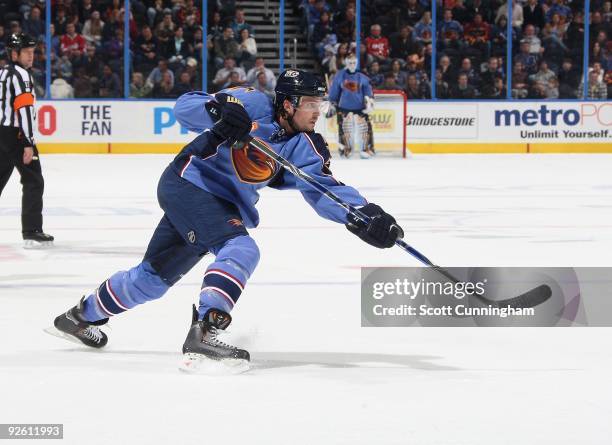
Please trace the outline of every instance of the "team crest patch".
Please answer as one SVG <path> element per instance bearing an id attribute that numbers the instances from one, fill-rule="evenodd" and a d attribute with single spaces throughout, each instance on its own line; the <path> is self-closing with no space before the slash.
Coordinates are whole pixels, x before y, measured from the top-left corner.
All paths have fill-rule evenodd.
<path id="1" fill-rule="evenodd" d="M 190 243 L 194 244 L 196 240 L 196 235 L 194 231 L 192 230 L 187 233 L 187 237 Z"/>

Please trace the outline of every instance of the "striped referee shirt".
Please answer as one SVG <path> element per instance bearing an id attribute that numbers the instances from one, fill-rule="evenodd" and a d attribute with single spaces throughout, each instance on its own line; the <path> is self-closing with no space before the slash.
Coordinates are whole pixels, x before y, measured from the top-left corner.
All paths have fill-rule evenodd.
<path id="1" fill-rule="evenodd" d="M 29 146 L 34 146 L 34 126 L 36 118 L 36 113 L 34 108 L 35 94 L 32 76 L 27 70 L 16 64 L 10 63 L 0 70 L 0 126 L 19 127 Z"/>

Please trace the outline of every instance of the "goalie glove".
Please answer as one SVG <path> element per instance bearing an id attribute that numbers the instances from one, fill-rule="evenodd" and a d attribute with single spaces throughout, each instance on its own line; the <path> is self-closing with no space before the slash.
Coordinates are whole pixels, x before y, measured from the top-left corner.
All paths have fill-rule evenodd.
<path id="1" fill-rule="evenodd" d="M 218 141 L 218 144 L 225 141 L 231 145 L 235 142 L 243 139 L 250 133 L 252 126 L 252 122 L 241 101 L 233 96 L 223 93 L 219 93 L 215 95 L 216 103 L 211 101 L 206 104 L 206 108 L 212 119 L 218 118 L 211 131 Z"/>
<path id="2" fill-rule="evenodd" d="M 395 218 L 383 211 L 381 207 L 373 203 L 369 203 L 359 210 L 364 214 L 370 217 L 370 221 L 366 224 L 361 221 L 350 213 L 347 215 L 348 222 L 346 226 L 349 231 L 357 236 L 367 243 L 378 248 L 389 248 L 393 246 L 398 238 L 403 238 L 404 234 L 403 230 L 396 222 Z"/>
<path id="3" fill-rule="evenodd" d="M 372 97 L 366 96 L 365 97 L 365 107 L 363 111 L 363 113 L 368 114 L 372 113 L 372 112 L 374 109 L 374 100 Z"/>
<path id="4" fill-rule="evenodd" d="M 328 108 L 328 109 L 325 115 L 326 118 L 330 118 L 337 114 L 336 105 L 330 102 Z"/>

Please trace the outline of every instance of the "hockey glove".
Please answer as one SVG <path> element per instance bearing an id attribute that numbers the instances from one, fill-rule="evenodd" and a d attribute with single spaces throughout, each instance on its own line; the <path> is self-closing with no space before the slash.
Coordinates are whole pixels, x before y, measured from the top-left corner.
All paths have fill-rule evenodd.
<path id="1" fill-rule="evenodd" d="M 329 105 L 327 111 L 325 115 L 326 118 L 330 118 L 334 116 L 337 112 L 336 107 L 334 103 L 329 102 Z"/>
<path id="2" fill-rule="evenodd" d="M 235 142 L 243 139 L 250 133 L 252 126 L 252 122 L 241 101 L 234 97 L 224 93 L 217 93 L 215 97 L 220 106 L 220 118 L 216 123 L 211 130 L 213 134 L 219 141 L 219 143 L 226 141 L 231 145 Z"/>
<path id="3" fill-rule="evenodd" d="M 366 96 L 364 101 L 365 103 L 365 107 L 363 111 L 364 114 L 371 114 L 374 110 L 374 100 L 372 97 Z"/>
<path id="4" fill-rule="evenodd" d="M 388 248 L 392 247 L 398 238 L 403 238 L 404 232 L 396 222 L 394 217 L 384 212 L 381 207 L 373 203 L 369 203 L 359 210 L 364 214 L 370 217 L 369 223 L 365 224 L 349 213 L 348 218 L 347 229 L 367 243 L 378 248 Z"/>

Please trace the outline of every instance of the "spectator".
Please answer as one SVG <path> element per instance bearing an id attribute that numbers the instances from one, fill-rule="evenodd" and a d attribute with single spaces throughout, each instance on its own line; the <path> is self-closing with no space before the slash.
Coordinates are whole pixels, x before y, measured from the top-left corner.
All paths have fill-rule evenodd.
<path id="1" fill-rule="evenodd" d="M 265 72 L 259 71 L 256 78 L 254 83 L 250 85 L 257 90 L 267 95 L 270 99 L 274 99 L 275 95 L 274 87 L 271 82 L 267 79 Z"/>
<path id="2" fill-rule="evenodd" d="M 241 8 L 236 8 L 235 13 L 235 17 L 233 21 L 230 26 L 233 31 L 233 35 L 238 37 L 243 28 L 249 30 L 249 35 L 254 35 L 254 31 L 252 26 L 246 22 L 244 10 Z"/>
<path id="3" fill-rule="evenodd" d="M 512 97 L 516 99 L 523 99 L 527 97 L 529 91 L 528 74 L 526 70 L 520 61 L 514 63 L 512 78 Z"/>
<path id="4" fill-rule="evenodd" d="M 175 30 L 173 38 L 169 40 L 164 53 L 164 57 L 168 59 L 168 63 L 173 69 L 177 69 L 184 64 L 186 59 L 191 55 L 190 47 L 184 38 L 183 28 L 179 26 Z"/>
<path id="5" fill-rule="evenodd" d="M 469 21 L 473 21 L 476 14 L 480 14 L 484 22 L 488 23 L 492 23 L 494 22 L 492 13 L 490 7 L 484 6 L 482 0 L 473 0 L 470 2 L 470 6 L 468 6 Z M 490 3 L 489 1 L 485 3 Z"/>
<path id="6" fill-rule="evenodd" d="M 211 36 L 213 40 L 219 37 L 223 34 L 224 28 L 221 21 L 221 16 L 219 12 L 215 11 L 212 16 L 212 22 L 208 26 L 208 35 Z"/>
<path id="7" fill-rule="evenodd" d="M 407 79 L 406 88 L 405 88 L 407 99 L 411 100 L 426 99 L 430 97 L 430 89 L 425 82 L 419 82 L 415 74 L 408 74 Z"/>
<path id="8" fill-rule="evenodd" d="M 480 77 L 478 73 L 473 69 L 471 61 L 469 58 L 464 58 L 461 63 L 461 67 L 458 72 L 458 75 L 465 74 L 468 79 L 468 83 L 477 90 L 480 88 Z"/>
<path id="9" fill-rule="evenodd" d="M 571 9 L 565 5 L 563 0 L 551 0 L 552 4 L 546 12 L 545 17 L 547 22 L 551 22 L 553 15 L 558 15 L 566 20 L 571 14 Z"/>
<path id="10" fill-rule="evenodd" d="M 76 70 L 83 69 L 85 75 L 89 78 L 92 83 L 96 84 L 102 76 L 104 64 L 101 57 L 97 53 L 96 47 L 93 45 L 88 45 L 85 54 L 79 59 L 75 61 Z"/>
<path id="11" fill-rule="evenodd" d="M 394 75 L 395 83 L 398 85 L 406 85 L 407 75 L 401 68 L 400 60 L 396 59 L 392 61 L 391 66 L 390 73 Z"/>
<path id="12" fill-rule="evenodd" d="M 537 37 L 535 29 L 533 25 L 526 25 L 524 33 L 521 43 L 526 42 L 529 44 L 529 48 L 528 52 L 531 54 L 541 55 L 545 50 L 541 46 L 541 40 Z"/>
<path id="13" fill-rule="evenodd" d="M 390 57 L 392 58 L 405 60 L 409 55 L 418 52 L 421 46 L 415 42 L 414 37 L 411 33 L 411 29 L 407 24 L 401 27 L 399 32 L 392 35 L 390 39 Z"/>
<path id="14" fill-rule="evenodd" d="M 460 23 L 453 19 L 452 12 L 449 8 L 444 10 L 443 21 L 438 25 L 439 42 L 439 46 L 442 52 L 453 57 L 457 56 L 463 47 L 462 41 L 460 40 L 463 34 L 463 28 Z"/>
<path id="15" fill-rule="evenodd" d="M 63 99 L 74 98 L 74 91 L 72 86 L 62 77 L 62 72 L 58 70 L 55 74 L 55 78 L 50 86 L 51 98 L 56 99 Z"/>
<path id="16" fill-rule="evenodd" d="M 450 88 L 448 83 L 444 79 L 443 73 L 440 69 L 436 69 L 436 97 L 440 99 L 446 99 L 450 97 Z"/>
<path id="17" fill-rule="evenodd" d="M 75 26 L 74 24 L 67 24 L 66 29 L 66 34 L 61 37 L 60 44 L 61 54 L 68 57 L 72 59 L 82 56 L 85 50 L 86 41 L 80 34 L 76 33 Z"/>
<path id="18" fill-rule="evenodd" d="M 45 35 L 45 22 L 41 18 L 41 10 L 35 5 L 30 11 L 29 17 L 22 22 L 22 27 L 24 32 L 32 36 L 37 39 Z"/>
<path id="19" fill-rule="evenodd" d="M 530 74 L 534 74 L 536 70 L 539 63 L 539 56 L 535 54 L 529 53 L 530 45 L 529 41 L 521 40 L 520 45 L 520 53 L 515 57 L 515 61 L 519 62 L 520 61 L 526 70 Z"/>
<path id="20" fill-rule="evenodd" d="M 191 83 L 191 76 L 187 71 L 184 71 L 179 75 L 179 79 L 177 83 L 173 88 L 172 93 L 173 97 L 179 97 L 184 94 L 193 90 Z"/>
<path id="21" fill-rule="evenodd" d="M 407 75 L 414 75 L 419 83 L 425 80 L 427 76 L 419 66 L 422 65 L 423 60 L 419 58 L 418 54 L 411 54 L 407 59 L 406 68 L 405 70 Z"/>
<path id="22" fill-rule="evenodd" d="M 74 88 L 74 98 L 91 98 L 95 97 L 93 85 L 91 79 L 87 75 L 84 68 L 80 67 L 77 71 L 73 84 Z"/>
<path id="23" fill-rule="evenodd" d="M 324 50 L 324 46 L 329 43 L 325 41 L 328 37 L 333 35 L 333 39 L 336 40 L 336 37 L 334 33 L 334 29 L 331 22 L 329 13 L 325 11 L 321 14 L 320 21 L 314 27 L 312 34 L 312 46 L 314 53 L 319 59 L 323 59 Z"/>
<path id="24" fill-rule="evenodd" d="M 451 91 L 451 98 L 456 99 L 474 99 L 476 95 L 474 88 L 468 84 L 468 78 L 466 74 L 459 74 L 457 84 Z"/>
<path id="25" fill-rule="evenodd" d="M 344 19 L 338 22 L 336 26 L 336 34 L 338 42 L 349 43 L 355 40 L 355 31 L 356 27 L 355 22 L 356 22 L 355 7 L 351 4 L 345 9 Z"/>
<path id="26" fill-rule="evenodd" d="M 213 85 L 219 90 L 229 87 L 231 80 L 232 82 L 231 76 L 232 72 L 238 73 L 238 81 L 246 82 L 246 76 L 243 69 L 239 67 L 236 67 L 236 60 L 230 57 L 225 57 L 223 68 L 218 70 L 213 81 Z"/>
<path id="27" fill-rule="evenodd" d="M 176 18 L 179 26 L 183 26 L 186 22 L 188 17 L 193 17 L 196 23 L 202 23 L 202 18 L 200 10 L 195 5 L 193 0 L 185 0 L 184 6 L 179 4 L 174 8 L 179 8 L 176 14 Z"/>
<path id="28" fill-rule="evenodd" d="M 415 26 L 413 31 L 416 41 L 422 45 L 428 44 L 432 42 L 432 25 L 431 14 L 429 11 L 425 11 L 422 18 Z"/>
<path id="29" fill-rule="evenodd" d="M 271 69 L 266 68 L 264 59 L 261 57 L 257 57 L 255 60 L 255 66 L 249 70 L 246 76 L 246 82 L 250 85 L 254 85 L 256 82 L 260 73 L 265 74 L 266 82 L 271 85 L 273 91 L 276 85 L 276 77 Z"/>
<path id="30" fill-rule="evenodd" d="M 160 49 L 157 39 L 154 37 L 150 27 L 146 25 L 144 25 L 140 36 L 135 40 L 135 59 L 134 61 L 136 69 L 144 73 L 148 73 L 157 63 L 159 57 Z"/>
<path id="31" fill-rule="evenodd" d="M 52 73 L 61 73 L 61 76 L 63 79 L 70 80 L 72 79 L 73 67 L 71 62 L 68 56 L 64 55 L 55 59 L 52 64 Z"/>
<path id="32" fill-rule="evenodd" d="M 174 79 L 171 71 L 167 71 L 162 74 L 160 82 L 156 84 L 153 90 L 153 97 L 157 98 L 168 99 L 176 97 L 173 92 L 174 84 Z"/>
<path id="33" fill-rule="evenodd" d="M 556 79 L 555 73 L 551 70 L 550 70 L 546 61 L 541 61 L 540 66 L 538 71 L 530 77 L 530 81 L 537 83 L 541 83 L 547 85 L 552 79 Z"/>
<path id="34" fill-rule="evenodd" d="M 174 74 L 168 67 L 168 62 L 164 59 L 160 59 L 158 62 L 158 66 L 152 70 L 147 79 L 146 83 L 154 88 L 159 85 L 165 75 L 168 74 L 171 83 L 170 90 L 174 87 Z"/>
<path id="35" fill-rule="evenodd" d="M 245 27 L 240 31 L 240 35 L 241 41 L 239 45 L 240 56 L 239 61 L 246 71 L 253 67 L 257 51 L 256 42 L 254 38 L 250 36 L 249 29 Z"/>
<path id="36" fill-rule="evenodd" d="M 418 3 L 417 0 L 407 0 L 405 7 L 401 9 L 401 15 L 400 15 L 402 22 L 406 24 L 410 27 L 415 27 L 416 23 L 420 21 L 423 16 L 424 12 L 425 12 L 423 6 Z"/>
<path id="37" fill-rule="evenodd" d="M 454 5 L 451 10 L 453 18 L 460 23 L 467 23 L 471 21 L 470 12 L 464 4 L 464 0 L 456 0 Z"/>
<path id="38" fill-rule="evenodd" d="M 484 93 L 481 98 L 488 99 L 494 99 L 501 100 L 507 98 L 506 87 L 504 80 L 502 77 L 499 76 L 495 78 L 493 86 L 489 89 L 485 89 Z"/>
<path id="39" fill-rule="evenodd" d="M 565 99 L 574 99 L 578 97 L 582 97 L 582 93 L 581 91 L 577 97 L 576 92 L 582 77 L 580 72 L 573 67 L 573 62 L 571 58 L 566 58 L 563 62 L 558 76 L 559 84 L 559 97 Z"/>
<path id="40" fill-rule="evenodd" d="M 483 87 L 483 90 L 488 87 L 490 88 L 494 83 L 496 77 L 502 77 L 502 79 L 505 77 L 503 72 L 502 65 L 497 57 L 491 57 L 488 62 L 485 71 L 481 73 L 481 83 Z"/>
<path id="41" fill-rule="evenodd" d="M 328 69 L 330 74 L 334 74 L 340 69 L 344 68 L 344 62 L 346 57 L 349 53 L 348 48 L 348 43 L 341 43 L 336 46 L 336 51 L 332 55 L 329 60 Z"/>
<path id="42" fill-rule="evenodd" d="M 102 34 L 104 26 L 104 22 L 100 18 L 100 13 L 97 11 L 92 11 L 91 16 L 84 24 L 82 32 L 83 36 L 87 42 L 93 44 L 98 47 L 102 46 L 101 45 L 102 39 Z"/>
<path id="43" fill-rule="evenodd" d="M 389 42 L 387 38 L 381 35 L 381 27 L 377 24 L 373 24 L 370 29 L 370 36 L 365 39 L 367 49 L 367 53 L 373 56 L 374 60 L 378 61 L 379 63 L 384 64 L 389 56 Z"/>
<path id="44" fill-rule="evenodd" d="M 161 21 L 161 17 L 163 16 L 164 9 L 163 4 L 163 0 L 154 0 L 154 4 L 148 7 L 146 15 L 147 15 L 148 24 L 151 28 Z"/>
<path id="45" fill-rule="evenodd" d="M 524 26 L 531 25 L 540 30 L 544 27 L 545 21 L 544 12 L 540 4 L 538 4 L 538 0 L 528 0 L 526 4 L 523 6 L 523 10 Z"/>
<path id="46" fill-rule="evenodd" d="M 476 14 L 473 21 L 465 26 L 465 38 L 469 48 L 464 52 L 469 54 L 480 62 L 485 58 L 489 56 L 490 50 L 490 36 L 491 30 L 489 24 L 483 21 L 482 15 Z"/>
<path id="47" fill-rule="evenodd" d="M 137 98 L 137 99 L 150 97 L 151 91 L 151 86 L 146 83 L 145 82 L 143 74 L 140 72 L 133 72 L 132 75 L 132 80 L 130 84 L 130 97 L 133 98 Z"/>
<path id="48" fill-rule="evenodd" d="M 440 58 L 439 67 L 443 80 L 450 85 L 454 84 L 454 81 L 456 78 L 455 70 L 452 66 L 450 58 L 445 55 Z"/>
<path id="49" fill-rule="evenodd" d="M 121 86 L 119 78 L 117 74 L 113 73 L 111 68 L 108 64 L 103 67 L 103 73 L 99 83 L 99 96 L 102 98 L 116 98 L 121 96 Z"/>
<path id="50" fill-rule="evenodd" d="M 214 44 L 215 62 L 215 67 L 221 67 L 224 63 L 224 59 L 231 58 L 237 60 L 240 54 L 240 51 L 238 43 L 234 37 L 234 32 L 231 27 L 226 27 L 221 38 L 217 39 Z"/>
<path id="51" fill-rule="evenodd" d="M 89 19 L 92 13 L 96 10 L 93 4 L 92 0 L 82 0 L 79 2 L 79 7 L 78 14 L 81 19 L 85 21 Z"/>
<path id="52" fill-rule="evenodd" d="M 375 61 L 370 66 L 368 70 L 368 76 L 370 79 L 371 84 L 373 89 L 378 89 L 383 85 L 384 81 L 384 76 L 381 72 L 379 63 Z"/>
<path id="53" fill-rule="evenodd" d="M 384 78 L 384 82 L 382 86 L 381 85 L 379 89 L 384 90 L 402 90 L 401 86 L 397 85 L 395 80 L 395 76 L 391 73 L 387 73 Z"/>
<path id="54" fill-rule="evenodd" d="M 520 2 L 516 1 L 512 1 L 512 27 L 519 30 L 522 26 L 524 21 L 523 14 L 523 9 Z M 508 17 L 508 2 L 506 1 L 498 8 L 497 13 L 495 19 L 495 23 L 503 16 Z"/>
<path id="55" fill-rule="evenodd" d="M 165 9 L 163 14 L 163 18 L 161 22 L 159 22 L 155 28 L 155 36 L 161 47 L 167 46 L 170 40 L 174 35 L 174 33 L 176 26 L 172 20 L 172 13 L 170 9 Z"/>

